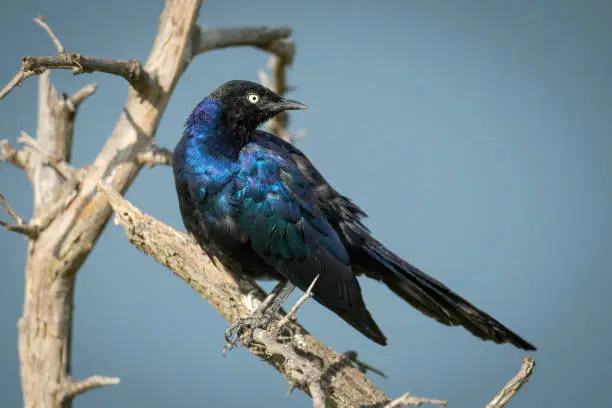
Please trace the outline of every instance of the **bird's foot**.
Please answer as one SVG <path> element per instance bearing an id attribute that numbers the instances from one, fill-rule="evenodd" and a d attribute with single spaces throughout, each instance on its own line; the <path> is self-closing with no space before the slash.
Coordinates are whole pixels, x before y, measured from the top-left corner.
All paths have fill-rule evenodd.
<path id="1" fill-rule="evenodd" d="M 271 319 L 267 314 L 257 313 L 258 312 L 249 317 L 237 319 L 228 326 L 225 332 L 225 336 L 226 344 L 223 350 L 224 354 L 237 346 L 238 342 L 241 341 L 244 345 L 248 347 L 252 344 L 254 331 L 259 328 L 262 329 L 266 328 Z"/>

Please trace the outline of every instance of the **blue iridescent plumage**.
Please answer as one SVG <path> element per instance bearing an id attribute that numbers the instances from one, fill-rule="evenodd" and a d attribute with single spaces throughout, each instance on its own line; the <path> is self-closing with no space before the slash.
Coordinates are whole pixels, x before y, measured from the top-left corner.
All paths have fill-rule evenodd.
<path id="1" fill-rule="evenodd" d="M 187 119 L 183 136 L 175 148 L 173 166 L 181 213 L 186 227 L 210 256 L 255 278 L 287 279 L 304 291 L 316 277 L 320 277 L 313 289 L 314 299 L 333 311 L 358 330 L 379 344 L 386 344 L 386 338 L 373 320 L 364 303 L 357 277 L 362 274 L 385 283 L 396 294 L 427 315 L 447 325 L 461 325 L 480 338 L 500 343 L 509 342 L 521 348 L 533 350 L 533 346 L 442 284 L 394 254 L 373 238 L 361 220 L 365 215 L 357 206 L 330 186 L 301 151 L 276 136 L 256 129 L 258 125 L 284 110 L 303 108 L 301 104 L 283 98 L 257 84 L 245 81 L 230 81 L 220 87 L 198 105 Z"/>

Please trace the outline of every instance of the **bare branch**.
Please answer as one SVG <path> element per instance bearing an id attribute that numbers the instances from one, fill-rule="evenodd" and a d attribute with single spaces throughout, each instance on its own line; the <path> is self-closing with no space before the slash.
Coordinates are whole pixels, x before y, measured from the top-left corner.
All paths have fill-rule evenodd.
<path id="1" fill-rule="evenodd" d="M 135 246 L 168 268 L 205 298 L 228 321 L 248 316 L 250 311 L 246 305 L 253 303 L 252 296 L 258 303 L 265 301 L 266 295 L 254 281 L 242 274 L 229 272 L 219 264 L 213 264 L 191 237 L 175 230 L 138 210 L 118 193 L 103 183 L 99 183 L 98 188 L 108 200 L 115 213 L 115 222 L 124 228 L 129 241 Z M 275 329 L 256 329 L 253 334 L 254 341 L 248 350 L 271 364 L 285 376 L 292 387 L 298 387 L 313 396 L 316 406 L 339 407 L 371 406 L 390 403 L 390 399 L 365 377 L 364 373 L 352 365 L 351 360 L 327 347 L 296 323 L 289 320 L 283 330 L 291 333 L 290 342 L 284 341 Z M 325 395 L 327 405 L 321 405 L 321 395 Z"/>
<path id="2" fill-rule="evenodd" d="M 66 52 L 64 47 L 48 25 L 40 15 L 33 20 L 48 33 L 58 52 L 57 56 L 29 56 L 23 58 L 21 69 L 5 87 L 0 92 L 0 101 L 25 79 L 30 76 L 40 74 L 47 69 L 70 69 L 75 75 L 83 73 L 100 72 L 121 76 L 127 80 L 139 93 L 143 94 L 151 83 L 147 74 L 138 60 L 115 60 L 91 57 L 85 57 L 77 53 Z M 95 90 L 87 89 L 85 96 L 89 96 Z M 82 95 L 78 96 L 83 99 Z"/>
<path id="3" fill-rule="evenodd" d="M 0 226 L 6 229 L 6 230 L 21 233 L 31 238 L 35 238 L 37 236 L 38 232 L 37 228 L 25 222 L 24 219 L 19 216 L 6 201 L 3 195 L 0 192 L 0 203 L 4 208 L 11 218 L 13 218 L 16 224 L 10 224 L 0 220 Z"/>
<path id="4" fill-rule="evenodd" d="M 529 379 L 535 367 L 535 361 L 530 356 L 526 356 L 523 360 L 522 364 L 518 372 L 495 396 L 486 406 L 485 408 L 503 408 L 516 394 L 520 389 Z"/>
<path id="5" fill-rule="evenodd" d="M 312 297 L 312 290 L 318 279 L 320 275 L 317 275 L 313 280 L 307 290 L 298 300 L 286 315 L 278 322 L 277 326 L 277 330 L 281 329 L 284 326 L 291 320 L 295 320 L 297 311 L 305 301 Z"/>
<path id="6" fill-rule="evenodd" d="M 68 381 L 63 390 L 58 396 L 63 401 L 64 399 L 73 397 L 86 392 L 92 389 L 108 386 L 115 385 L 120 383 L 120 378 L 116 377 L 110 377 L 95 375 L 79 381 Z"/>
<path id="7" fill-rule="evenodd" d="M 448 402 L 446 401 L 426 398 L 417 397 L 413 396 L 408 393 L 405 393 L 400 397 L 396 399 L 383 408 L 397 408 L 403 406 L 415 406 L 417 407 L 423 404 L 429 404 L 443 406 L 447 406 Z"/>
<path id="8" fill-rule="evenodd" d="M 150 84 L 149 77 L 138 60 L 117 60 L 93 57 L 87 57 L 77 53 L 65 52 L 56 56 L 29 56 L 24 58 L 21 69 L 22 72 L 27 73 L 32 72 L 39 73 L 44 69 L 70 69 L 74 75 L 85 73 L 98 72 L 102 72 L 123 77 L 140 93 L 144 93 Z"/>
<path id="9" fill-rule="evenodd" d="M 26 151 L 17 149 L 9 143 L 5 138 L 0 141 L 0 161 L 12 164 L 23 169 L 27 169 L 28 165 L 28 161 L 29 155 Z"/>
<path id="10" fill-rule="evenodd" d="M 19 224 L 10 224 L 0 220 L 0 226 L 4 228 L 5 230 L 22 234 L 30 238 L 35 239 L 38 235 L 37 229 L 33 226 L 26 224 L 21 225 Z"/>
<path id="11" fill-rule="evenodd" d="M 96 92 L 97 88 L 97 84 L 93 83 L 82 88 L 70 97 L 70 99 L 77 108 L 83 101 L 91 96 Z"/>
<path id="12" fill-rule="evenodd" d="M 166 148 L 154 146 L 150 149 L 145 151 L 138 154 L 137 157 L 138 163 L 143 165 L 147 165 L 152 168 L 156 165 L 171 165 L 173 152 Z"/>
<path id="13" fill-rule="evenodd" d="M 44 20 L 42 16 L 38 16 L 33 20 L 38 24 L 47 32 L 58 52 L 58 54 L 61 54 L 65 52 L 64 46 L 62 44 L 54 33 Z"/>
<path id="14" fill-rule="evenodd" d="M 33 71 L 25 72 L 20 70 L 9 82 L 0 92 L 0 100 L 1 100 L 16 87 L 21 85 L 22 81 L 31 76 L 40 74 L 45 70 Z"/>
<path id="15" fill-rule="evenodd" d="M 76 170 L 63 160 L 56 157 L 54 157 L 47 152 L 45 150 L 37 141 L 25 132 L 21 130 L 21 136 L 17 139 L 19 143 L 29 146 L 41 155 L 46 163 L 50 165 L 60 174 L 67 180 L 72 180 L 77 177 Z"/>
<path id="16" fill-rule="evenodd" d="M 194 33 L 195 37 L 194 44 L 194 56 L 212 50 L 238 46 L 252 46 L 276 55 L 283 59 L 287 64 L 291 64 L 293 60 L 295 52 L 295 48 L 293 43 L 290 39 L 292 32 L 291 28 L 286 27 L 274 28 L 270 28 L 265 27 L 254 27 L 215 29 L 198 28 Z"/>
<path id="17" fill-rule="evenodd" d="M 13 218 L 17 224 L 25 224 L 25 223 L 24 219 L 19 216 L 10 206 L 6 201 L 3 195 L 0 192 L 0 203 L 4 208 L 11 218 Z"/>

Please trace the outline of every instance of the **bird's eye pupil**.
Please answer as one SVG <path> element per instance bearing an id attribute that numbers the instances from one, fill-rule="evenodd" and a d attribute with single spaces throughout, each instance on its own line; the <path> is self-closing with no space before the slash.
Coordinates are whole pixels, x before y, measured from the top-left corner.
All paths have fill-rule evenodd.
<path id="1" fill-rule="evenodd" d="M 249 102 L 253 103 L 257 103 L 259 100 L 259 96 L 255 94 L 249 94 L 248 97 Z"/>

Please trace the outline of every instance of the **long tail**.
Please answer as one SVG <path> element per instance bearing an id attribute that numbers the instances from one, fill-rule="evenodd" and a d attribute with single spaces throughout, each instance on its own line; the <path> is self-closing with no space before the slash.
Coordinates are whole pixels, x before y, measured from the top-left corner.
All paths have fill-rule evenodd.
<path id="1" fill-rule="evenodd" d="M 361 248 L 364 252 L 357 263 L 359 272 L 363 272 L 367 276 L 382 281 L 395 293 L 426 315 L 446 325 L 451 326 L 461 325 L 476 336 L 484 340 L 490 340 L 496 343 L 510 343 L 518 348 L 528 350 L 537 350 L 534 346 L 503 325 L 485 312 L 477 308 L 437 280 L 400 258 L 375 239 L 371 238 L 362 243 Z"/>

